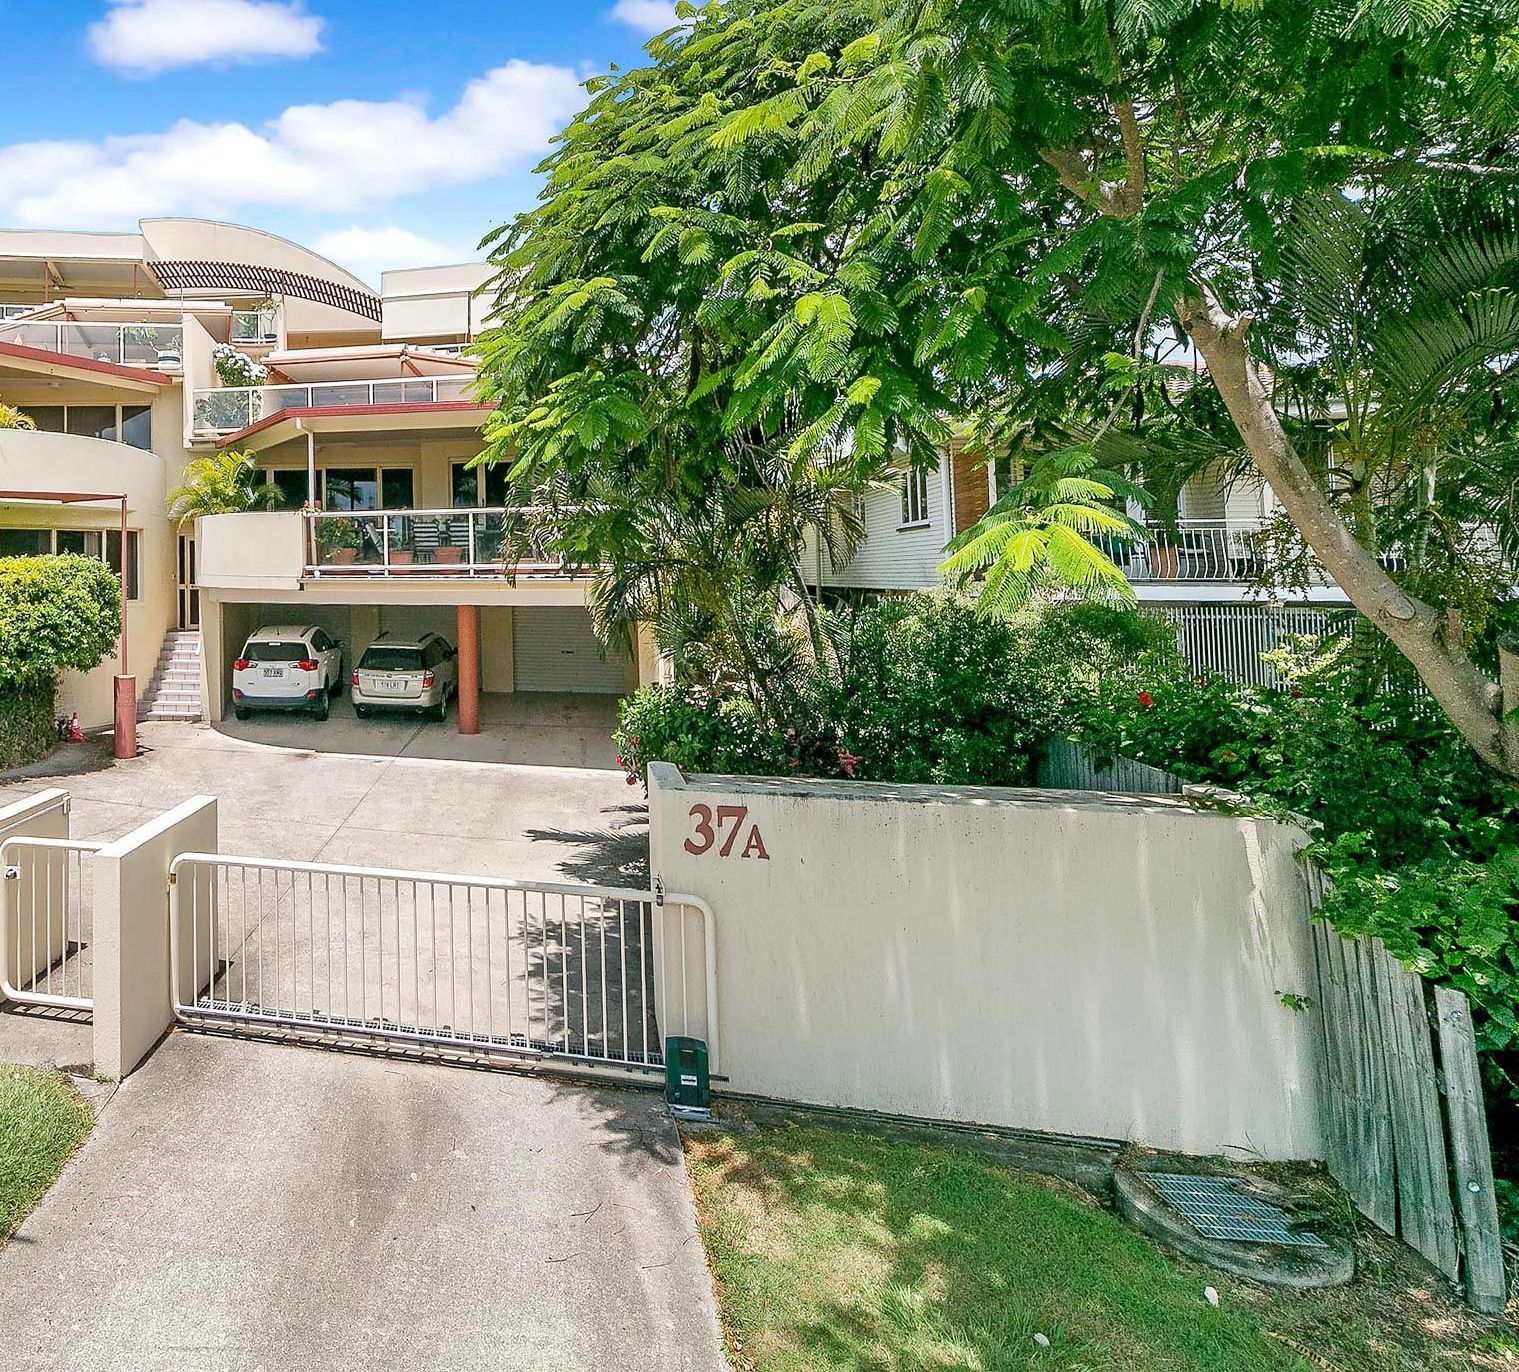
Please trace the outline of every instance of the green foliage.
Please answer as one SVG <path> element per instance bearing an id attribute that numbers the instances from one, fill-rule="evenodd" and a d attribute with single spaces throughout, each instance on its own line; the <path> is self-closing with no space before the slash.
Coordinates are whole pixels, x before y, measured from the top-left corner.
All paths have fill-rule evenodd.
<path id="1" fill-rule="evenodd" d="M 117 643 L 120 629 L 121 591 L 119 578 L 98 559 L 73 555 L 0 558 L 0 693 L 50 685 L 56 673 L 66 669 L 85 671 L 92 670 Z"/>
<path id="2" fill-rule="evenodd" d="M 1514 445 L 1482 426 L 1483 398 L 1511 386 L 1519 103 L 1519 0 L 1473 5 L 1377 0 L 1099 4 L 1092 0 L 722 0 L 650 43 L 651 65 L 592 79 L 587 104 L 548 158 L 542 201 L 494 238 L 502 326 L 483 342 L 482 393 L 495 404 L 489 453 L 551 506 L 566 552 L 601 567 L 647 551 L 638 511 L 657 501 L 682 514 L 755 498 L 783 458 L 796 486 L 839 464 L 857 489 L 883 473 L 899 451 L 921 466 L 967 421 L 989 453 L 1018 452 L 1038 465 L 1086 448 L 1105 470 L 1146 470 L 1165 519 L 1187 470 L 1246 448 L 1219 406 L 1214 373 L 1156 365 L 1201 291 L 1253 319 L 1249 345 L 1297 389 L 1300 434 L 1329 420 L 1350 469 L 1348 527 L 1369 548 L 1399 545 L 1419 591 L 1472 620 L 1499 582 L 1469 590 L 1480 549 L 1461 533 L 1473 508 L 1513 523 Z M 1024 492 L 956 548 L 952 568 L 1016 602 L 1049 570 L 1103 590 L 1121 585 L 1091 540 L 1116 533 L 1098 490 Z M 805 520 L 766 523 L 773 566 L 796 561 Z M 1366 492 L 1393 483 L 1401 511 L 1383 532 L 1367 524 Z M 779 577 L 756 588 L 782 600 Z"/>
<path id="3" fill-rule="evenodd" d="M 177 523 L 184 524 L 202 516 L 244 512 L 261 507 L 269 508 L 278 497 L 275 488 L 259 480 L 260 474 L 255 459 L 248 454 L 231 451 L 224 451 L 192 459 L 185 467 L 179 483 L 168 492 L 168 516 Z"/>
<path id="4" fill-rule="evenodd" d="M 1168 627 L 1130 611 L 1081 604 L 1032 610 L 1011 618 L 989 616 L 964 599 L 945 594 L 921 594 L 842 610 L 830 627 L 837 672 L 813 673 L 792 714 L 769 715 L 750 701 L 691 687 L 647 687 L 624 703 L 616 743 L 630 775 L 642 775 L 649 759 L 667 760 L 692 771 L 836 776 L 904 783 L 1016 785 L 1031 781 L 1039 745 L 1076 702 L 1092 693 L 1102 672 L 1170 634 Z"/>
<path id="5" fill-rule="evenodd" d="M 0 688 L 0 771 L 26 765 L 46 757 L 58 742 L 55 724 L 53 682 L 46 681 Z"/>
<path id="6" fill-rule="evenodd" d="M 34 430 L 35 426 L 34 421 L 22 411 L 0 401 L 0 429 Z"/>

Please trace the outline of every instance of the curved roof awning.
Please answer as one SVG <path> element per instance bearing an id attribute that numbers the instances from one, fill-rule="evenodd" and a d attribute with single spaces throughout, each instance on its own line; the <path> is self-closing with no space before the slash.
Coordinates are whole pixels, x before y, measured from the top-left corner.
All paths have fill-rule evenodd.
<path id="1" fill-rule="evenodd" d="M 382 380 L 429 376 L 467 376 L 476 369 L 473 361 L 459 356 L 409 344 L 384 344 L 291 350 L 271 352 L 264 359 L 265 364 L 292 383 L 351 380 Z"/>

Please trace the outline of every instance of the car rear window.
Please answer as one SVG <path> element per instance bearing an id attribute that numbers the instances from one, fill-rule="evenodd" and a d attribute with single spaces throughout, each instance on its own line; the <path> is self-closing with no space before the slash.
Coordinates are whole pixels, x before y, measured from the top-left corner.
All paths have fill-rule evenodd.
<path id="1" fill-rule="evenodd" d="M 365 652 L 359 667 L 364 670 L 387 671 L 419 671 L 423 669 L 422 652 L 417 648 L 389 647 L 372 647 Z"/>
<path id="2" fill-rule="evenodd" d="M 292 662 L 299 661 L 307 657 L 309 651 L 307 645 L 301 642 L 279 641 L 249 641 L 243 655 L 246 660 L 254 662 Z"/>

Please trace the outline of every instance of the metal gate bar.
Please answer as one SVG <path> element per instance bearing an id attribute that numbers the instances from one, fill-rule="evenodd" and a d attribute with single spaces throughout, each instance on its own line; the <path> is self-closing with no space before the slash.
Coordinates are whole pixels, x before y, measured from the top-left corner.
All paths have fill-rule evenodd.
<path id="1" fill-rule="evenodd" d="M 708 1041 L 710 1061 L 716 1059 L 714 920 L 706 903 L 684 896 L 660 899 L 648 891 L 187 852 L 171 863 L 171 955 L 176 1015 L 184 1021 L 242 1022 L 301 1031 L 367 1037 L 531 1058 L 551 1057 L 639 1070 L 661 1067 L 666 1033 L 690 1034 Z"/>
<path id="2" fill-rule="evenodd" d="M 0 841 L 0 869 L 4 872 L 3 926 L 0 930 L 0 990 L 5 998 L 20 1004 L 84 1010 L 93 1010 L 93 898 L 92 865 L 84 859 L 105 846 L 102 842 L 69 839 L 16 836 Z"/>

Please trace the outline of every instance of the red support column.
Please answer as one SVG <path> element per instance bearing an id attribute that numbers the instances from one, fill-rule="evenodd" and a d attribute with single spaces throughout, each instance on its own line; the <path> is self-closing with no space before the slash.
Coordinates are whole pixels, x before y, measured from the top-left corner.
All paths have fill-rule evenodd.
<path id="1" fill-rule="evenodd" d="M 134 758 L 137 754 L 135 676 L 117 675 L 114 679 L 114 727 L 113 754 L 116 759 Z"/>
<path id="2" fill-rule="evenodd" d="M 460 604 L 457 608 L 457 682 L 458 731 L 462 736 L 479 734 L 480 655 L 478 626 L 478 606 Z"/>

